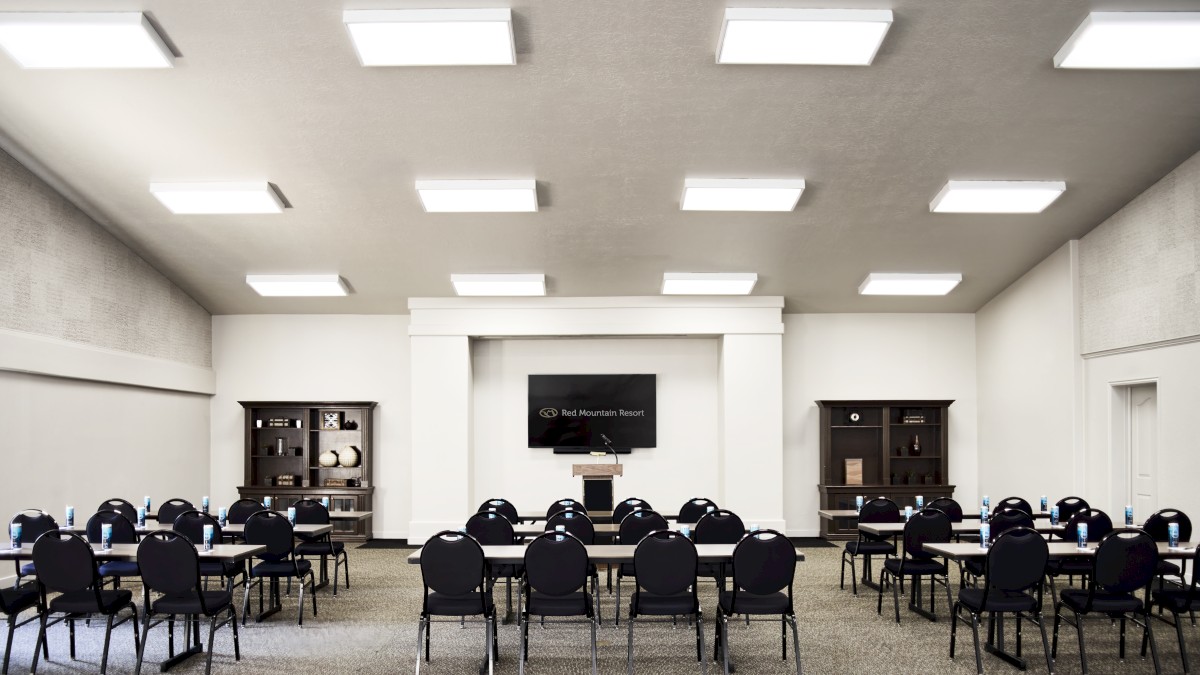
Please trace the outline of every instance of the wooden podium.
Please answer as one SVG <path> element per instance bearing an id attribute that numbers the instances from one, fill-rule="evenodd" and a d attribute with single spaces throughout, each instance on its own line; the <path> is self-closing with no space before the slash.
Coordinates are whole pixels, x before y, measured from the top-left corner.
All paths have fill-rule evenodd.
<path id="1" fill-rule="evenodd" d="M 623 466 L 619 464 L 572 464 L 572 476 L 582 477 L 583 486 L 582 503 L 589 514 L 612 513 L 614 504 L 613 477 L 623 476 Z"/>

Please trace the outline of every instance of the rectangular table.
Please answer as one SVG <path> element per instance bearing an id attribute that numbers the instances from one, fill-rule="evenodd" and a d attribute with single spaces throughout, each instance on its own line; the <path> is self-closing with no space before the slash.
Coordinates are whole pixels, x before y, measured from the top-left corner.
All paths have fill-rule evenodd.
<path id="1" fill-rule="evenodd" d="M 197 547 L 197 551 L 202 560 L 215 560 L 225 562 L 241 562 L 267 550 L 265 546 L 240 544 L 216 544 L 210 552 Z M 91 544 L 96 560 L 107 561 L 136 561 L 138 544 L 113 544 L 111 549 L 103 549 L 100 544 Z M 33 544 L 23 543 L 20 549 L 0 548 L 0 560 L 31 560 Z"/>
<path id="2" fill-rule="evenodd" d="M 818 511 L 819 517 L 826 520 L 841 519 L 858 519 L 858 512 L 852 509 L 839 510 L 837 509 L 822 509 Z M 963 516 L 964 520 L 973 520 L 978 521 L 980 518 L 980 514 L 977 510 L 973 512 L 964 512 Z M 1035 512 L 1031 516 L 1036 520 L 1045 519 L 1049 519 L 1049 513 Z"/>
<path id="3" fill-rule="evenodd" d="M 602 544 L 586 546 L 590 562 L 598 564 L 612 564 L 631 563 L 636 545 L 622 545 Z M 522 545 L 509 545 L 507 546 L 483 546 L 485 558 L 491 564 L 520 564 L 524 562 L 524 556 L 527 547 Z M 699 562 L 719 563 L 731 561 L 735 544 L 700 544 L 696 546 Z M 421 548 L 406 557 L 409 564 L 420 564 Z M 805 556 L 802 550 L 797 548 L 795 552 L 797 561 L 805 561 Z"/>
<path id="4" fill-rule="evenodd" d="M 903 534 L 905 523 L 860 523 L 858 527 L 859 531 L 876 536 L 899 536 Z M 952 523 L 952 533 L 956 535 L 967 534 L 979 534 L 980 522 L 962 522 Z M 1052 525 L 1047 522 L 1035 521 L 1034 528 L 1037 532 L 1045 534 L 1060 533 L 1065 529 L 1063 525 Z"/>

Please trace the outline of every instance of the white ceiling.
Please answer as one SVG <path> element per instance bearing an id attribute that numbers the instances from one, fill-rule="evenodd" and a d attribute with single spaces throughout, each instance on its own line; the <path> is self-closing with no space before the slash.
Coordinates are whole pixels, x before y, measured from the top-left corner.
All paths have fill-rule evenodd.
<path id="1" fill-rule="evenodd" d="M 756 295 L 785 295 L 788 312 L 974 311 L 1069 238 L 1081 236 L 1200 148 L 1200 72 L 1055 71 L 1051 58 L 1090 9 L 1200 9 L 1200 2 L 1145 2 L 902 0 L 873 2 L 555 1 L 436 3 L 446 7 L 512 6 L 519 64 L 507 67 L 362 68 L 341 22 L 342 9 L 428 7 L 435 3 L 355 1 L 331 2 L 0 0 L 0 10 L 146 10 L 180 57 L 174 69 L 126 71 L 26 71 L 0 56 L 0 128 L 8 145 L 213 313 L 329 312 L 404 313 L 408 297 L 452 295 L 452 273 L 545 272 L 551 296 L 657 295 L 663 272 L 746 271 L 760 274 Z M 717 66 L 714 50 L 726 6 L 891 7 L 896 20 L 871 67 Z M 292 206 L 279 216 L 173 216 L 147 191 L 150 181 L 265 180 L 276 184 Z M 931 215 L 928 203 L 948 178 L 1066 180 L 1068 191 L 1043 215 Z M 537 178 L 541 211 L 524 214 L 425 214 L 413 188 L 414 179 L 524 177 Z M 678 204 L 684 177 L 804 177 L 808 186 L 794 213 L 681 212 Z M 244 282 L 245 274 L 340 272 L 354 291 L 344 299 L 260 299 Z M 945 298 L 861 297 L 856 287 L 871 272 L 962 272 L 964 283 Z"/>

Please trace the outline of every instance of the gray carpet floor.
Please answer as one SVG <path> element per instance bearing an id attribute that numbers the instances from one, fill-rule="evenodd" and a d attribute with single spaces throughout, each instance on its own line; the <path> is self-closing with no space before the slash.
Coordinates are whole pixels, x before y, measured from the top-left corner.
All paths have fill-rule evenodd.
<path id="1" fill-rule="evenodd" d="M 285 610 L 260 624 L 250 623 L 241 633 L 242 661 L 235 664 L 229 629 L 217 634 L 213 671 L 240 675 L 294 673 L 412 673 L 421 591 L 419 567 L 404 564 L 408 550 L 364 549 L 351 551 L 351 588 L 334 599 L 327 588 L 318 593 L 318 617 L 307 617 L 303 629 L 295 625 L 295 595 L 285 599 Z M 952 662 L 948 657 L 949 623 L 944 614 L 936 624 L 909 612 L 902 603 L 900 625 L 891 616 L 890 595 L 885 595 L 884 615 L 876 615 L 875 593 L 861 588 L 859 597 L 838 589 L 840 548 L 806 550 L 807 561 L 798 565 L 795 594 L 800 623 L 801 654 L 804 673 L 975 673 L 969 626 L 960 625 L 958 657 Z M 694 633 L 682 625 L 637 625 L 635 672 L 651 675 L 699 673 L 694 657 Z M 586 625 L 532 626 L 529 675 L 588 673 L 588 634 Z M 779 623 L 731 624 L 730 641 L 739 673 L 795 673 L 789 637 L 789 662 L 781 663 Z M 435 624 L 432 661 L 422 666 L 422 673 L 466 675 L 476 671 L 482 652 L 482 625 Z M 1131 627 L 1129 659 L 1118 660 L 1118 629 L 1105 618 L 1085 622 L 1090 673 L 1153 673 L 1151 661 L 1137 656 L 1141 633 Z M 39 673 L 97 673 L 104 629 L 95 626 L 78 630 L 78 661 L 68 660 L 66 627 L 50 629 L 51 662 L 39 667 Z M 599 633 L 600 673 L 625 673 L 625 625 L 616 631 L 611 624 L 614 596 L 602 596 L 606 624 Z M 115 631 L 109 665 L 110 673 L 132 672 L 134 663 L 132 632 L 127 624 Z M 1183 672 L 1174 630 L 1156 621 L 1155 626 L 1164 673 Z M 17 630 L 10 673 L 28 672 L 36 633 L 36 623 Z M 1080 673 L 1078 646 L 1073 629 L 1064 624 L 1056 673 Z M 496 673 L 516 673 L 517 626 L 499 626 L 501 658 Z M 1046 668 L 1036 628 L 1027 625 L 1025 647 L 1034 673 L 1045 673 Z M 710 657 L 715 597 L 712 583 L 701 583 Z M 165 629 L 152 630 L 147 660 L 166 658 Z M 1200 658 L 1200 629 L 1186 626 L 1185 632 L 1193 658 Z M 983 666 L 988 673 L 1018 672 L 986 653 Z M 181 673 L 203 673 L 204 659 L 198 656 L 172 670 Z M 939 612 L 945 611 L 943 591 L 938 600 Z M 710 664 L 710 673 L 720 673 L 719 664 Z"/>

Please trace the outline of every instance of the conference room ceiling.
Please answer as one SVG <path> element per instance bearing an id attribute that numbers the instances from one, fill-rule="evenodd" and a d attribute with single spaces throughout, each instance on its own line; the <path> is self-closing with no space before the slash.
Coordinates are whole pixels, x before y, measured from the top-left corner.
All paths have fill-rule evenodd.
<path id="1" fill-rule="evenodd" d="M 1090 10 L 1200 10 L 1200 2 L 1146 2 L 899 0 L 892 2 L 617 1 L 577 2 L 326 2 L 2 0 L 3 11 L 145 10 L 177 52 L 176 68 L 159 70 L 24 70 L 0 55 L 0 127 L 10 148 L 213 313 L 405 313 L 408 297 L 453 296 L 450 273 L 545 272 L 550 296 L 657 295 L 664 272 L 758 272 L 756 295 L 782 295 L 789 312 L 973 312 L 1063 243 L 1084 234 L 1200 149 L 1200 71 L 1056 71 L 1051 58 Z M 342 21 L 342 9 L 433 7 L 513 7 L 518 65 L 503 67 L 362 68 Z M 895 20 L 872 66 L 866 67 L 716 65 L 715 52 L 725 6 L 891 8 Z M 170 214 L 147 190 L 152 181 L 269 180 L 292 206 L 279 215 L 179 216 Z M 794 211 L 785 213 L 684 212 L 678 208 L 684 177 L 804 177 L 808 186 Z M 930 214 L 929 202 L 950 179 L 1066 180 L 1066 194 L 1039 215 Z M 535 214 L 424 213 L 413 186 L 416 179 L 530 177 L 537 179 L 540 208 Z M 260 298 L 244 282 L 246 273 L 341 273 L 353 290 L 344 298 Z M 859 297 L 858 284 L 870 272 L 962 272 L 963 283 L 947 297 Z"/>

